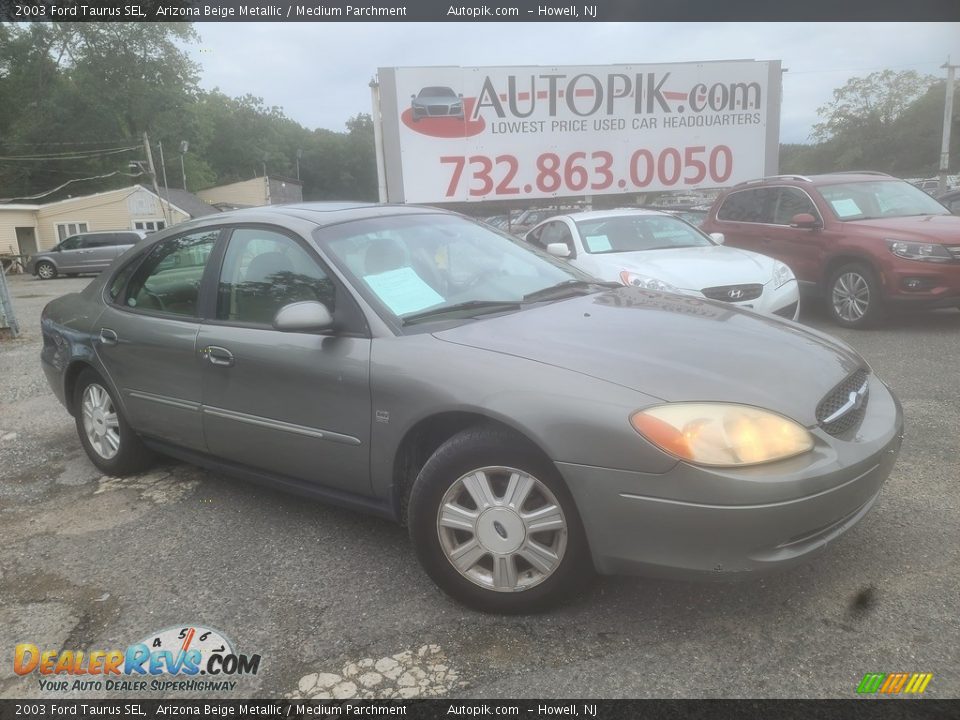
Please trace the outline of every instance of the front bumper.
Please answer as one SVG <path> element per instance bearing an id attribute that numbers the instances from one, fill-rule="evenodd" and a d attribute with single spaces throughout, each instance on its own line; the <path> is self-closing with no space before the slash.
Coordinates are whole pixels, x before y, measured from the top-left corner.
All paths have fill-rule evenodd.
<path id="1" fill-rule="evenodd" d="M 869 408 L 854 438 L 843 441 L 815 429 L 816 448 L 806 455 L 768 465 L 737 469 L 711 469 L 678 462 L 670 471 L 657 475 L 566 463 L 556 463 L 577 503 L 598 572 L 609 574 L 636 574 L 685 577 L 742 575 L 789 566 L 817 553 L 861 519 L 874 503 L 896 460 L 902 440 L 903 420 L 899 403 L 875 376 L 871 376 Z"/>
<path id="2" fill-rule="evenodd" d="M 751 300 L 735 302 L 724 302 L 724 304 L 759 313 L 770 315 L 774 314 L 789 320 L 798 320 L 800 309 L 800 296 L 798 283 L 794 278 L 778 288 L 774 288 L 773 283 L 769 282 L 764 285 L 762 294 L 758 297 Z M 679 292 L 705 299 L 704 295 L 698 291 L 683 290 Z"/>
<path id="3" fill-rule="evenodd" d="M 898 259 L 885 274 L 884 278 L 886 299 L 902 307 L 931 308 L 960 307 L 960 262 L 939 263 L 919 262 Z"/>

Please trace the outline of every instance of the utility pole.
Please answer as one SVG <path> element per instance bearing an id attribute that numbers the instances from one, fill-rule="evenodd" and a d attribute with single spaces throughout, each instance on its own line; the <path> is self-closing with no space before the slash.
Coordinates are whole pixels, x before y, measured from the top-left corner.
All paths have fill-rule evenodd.
<path id="1" fill-rule="evenodd" d="M 187 183 L 186 178 L 184 161 L 184 157 L 187 152 L 189 148 L 189 142 L 184 140 L 180 145 L 180 155 L 183 186 L 184 191 L 187 191 Z"/>
<path id="2" fill-rule="evenodd" d="M 172 219 L 168 218 L 164 199 L 160 192 L 157 181 L 157 177 L 151 149 L 147 132 L 143 131 L 143 142 L 150 175 L 154 190 L 160 202 L 161 209 L 165 222 L 168 227 L 172 224 Z"/>
<path id="3" fill-rule="evenodd" d="M 169 188 L 167 178 L 163 149 L 162 144 L 162 140 L 158 142 L 161 164 L 163 180 L 163 185 L 165 193 L 167 193 L 167 197 L 169 197 Z"/>
<path id="4" fill-rule="evenodd" d="M 947 70 L 947 75 L 942 140 L 939 168 L 939 174 L 938 195 L 947 192 L 947 177 L 949 169 L 949 157 L 955 78 L 955 71 L 959 66 L 950 64 L 950 59 L 948 55 L 946 63 L 940 67 Z"/>
<path id="5" fill-rule="evenodd" d="M 303 153 L 302 149 L 296 149 L 296 179 L 300 182 L 300 162 Z"/>

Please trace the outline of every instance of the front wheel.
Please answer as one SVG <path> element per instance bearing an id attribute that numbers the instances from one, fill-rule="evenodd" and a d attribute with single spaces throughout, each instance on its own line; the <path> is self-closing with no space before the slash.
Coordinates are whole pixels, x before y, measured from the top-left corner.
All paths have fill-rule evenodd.
<path id="1" fill-rule="evenodd" d="M 43 280 L 50 280 L 56 278 L 58 273 L 56 268 L 52 263 L 43 261 L 37 264 L 36 269 L 36 273 L 39 278 Z"/>
<path id="2" fill-rule="evenodd" d="M 425 464 L 412 489 L 409 504 L 408 528 L 419 560 L 435 583 L 453 598 L 479 610 L 504 613 L 535 612 L 562 600 L 579 588 L 589 569 L 587 541 L 573 500 L 552 463 L 510 433 L 493 427 L 476 427 L 465 430 L 444 443 Z"/>
<path id="3" fill-rule="evenodd" d="M 851 328 L 864 328 L 874 324 L 882 318 L 883 310 L 881 285 L 871 268 L 859 263 L 851 263 L 838 268 L 831 276 L 827 292 L 827 301 L 828 309 L 834 321 L 840 325 Z"/>
<path id="4" fill-rule="evenodd" d="M 154 455 L 142 442 L 127 422 L 106 384 L 98 374 L 90 368 L 80 374 L 75 389 L 74 401 L 76 427 L 83 447 L 93 464 L 108 475 L 121 476 L 134 473 L 147 468 L 152 462 Z"/>

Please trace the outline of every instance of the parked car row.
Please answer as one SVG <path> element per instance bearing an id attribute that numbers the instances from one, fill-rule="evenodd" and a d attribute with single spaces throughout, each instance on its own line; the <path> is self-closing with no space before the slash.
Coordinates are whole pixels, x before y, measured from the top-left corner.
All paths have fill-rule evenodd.
<path id="1" fill-rule="evenodd" d="M 571 261 L 660 256 L 667 269 L 702 255 L 719 267 L 750 268 L 776 291 L 796 285 L 780 262 L 724 247 L 675 216 L 646 211 L 574 214 L 540 226 L 531 244 L 455 214 L 428 208 L 347 204 L 301 204 L 240 210 L 194 220 L 153 235 L 125 253 L 83 291 L 54 300 L 42 310 L 42 366 L 53 391 L 74 418 L 80 442 L 93 463 L 109 476 L 139 472 L 157 452 L 405 523 L 425 572 L 452 597 L 489 612 L 527 612 L 570 597 L 594 569 L 601 572 L 747 577 L 809 559 L 847 531 L 871 509 L 895 461 L 902 441 L 902 411 L 896 398 L 853 349 L 820 332 L 725 304 L 663 291 L 636 276 L 633 260 L 622 269 L 629 274 L 607 283 L 594 276 L 622 263 L 581 270 Z"/>
<path id="2" fill-rule="evenodd" d="M 722 237 L 710 237 L 687 222 L 667 212 L 626 209 L 588 212 L 557 216 L 543 222 L 525 236 L 526 241 L 568 261 L 577 268 L 601 279 L 653 290 L 671 292 L 730 303 L 740 308 L 776 315 L 794 320 L 799 316 L 799 294 L 797 282 L 789 267 L 783 263 L 755 252 L 722 246 Z"/>
<path id="3" fill-rule="evenodd" d="M 960 307 L 960 220 L 950 210 L 960 206 L 960 191 L 935 200 L 911 184 L 882 173 L 862 172 L 811 176 L 783 175 L 745 182 L 722 193 L 702 218 L 700 232 L 684 221 L 680 209 L 623 210 L 556 215 L 543 221 L 525 236 L 526 240 L 602 279 L 733 303 L 740 307 L 797 319 L 801 295 L 813 301 L 824 301 L 835 323 L 859 329 L 879 322 L 889 310 Z"/>
<path id="4" fill-rule="evenodd" d="M 891 309 L 960 307 L 960 219 L 939 202 L 907 182 L 876 172 L 855 172 L 809 176 L 785 175 L 748 182 L 727 190 L 716 200 L 702 229 L 723 234 L 729 245 L 759 252 L 788 264 L 807 295 L 824 301 L 835 322 L 846 327 L 865 327 L 876 323 Z"/>

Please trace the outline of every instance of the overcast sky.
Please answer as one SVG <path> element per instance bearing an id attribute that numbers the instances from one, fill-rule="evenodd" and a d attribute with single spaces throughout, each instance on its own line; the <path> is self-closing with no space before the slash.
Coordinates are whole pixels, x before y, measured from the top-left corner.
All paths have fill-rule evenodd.
<path id="1" fill-rule="evenodd" d="M 202 67 L 202 85 L 209 90 L 218 87 L 232 97 L 249 93 L 263 98 L 268 105 L 282 106 L 289 117 L 309 128 L 343 130 L 346 119 L 360 112 L 370 112 L 369 81 L 378 67 L 446 65 L 474 66 L 511 65 L 631 64 L 732 59 L 782 60 L 785 68 L 781 142 L 808 142 L 818 107 L 830 99 L 832 91 L 850 78 L 882 69 L 913 70 L 943 77 L 940 67 L 950 54 L 954 63 L 960 62 L 960 23 L 728 23 L 256 23 L 197 23 L 202 41 L 189 50 Z"/>

